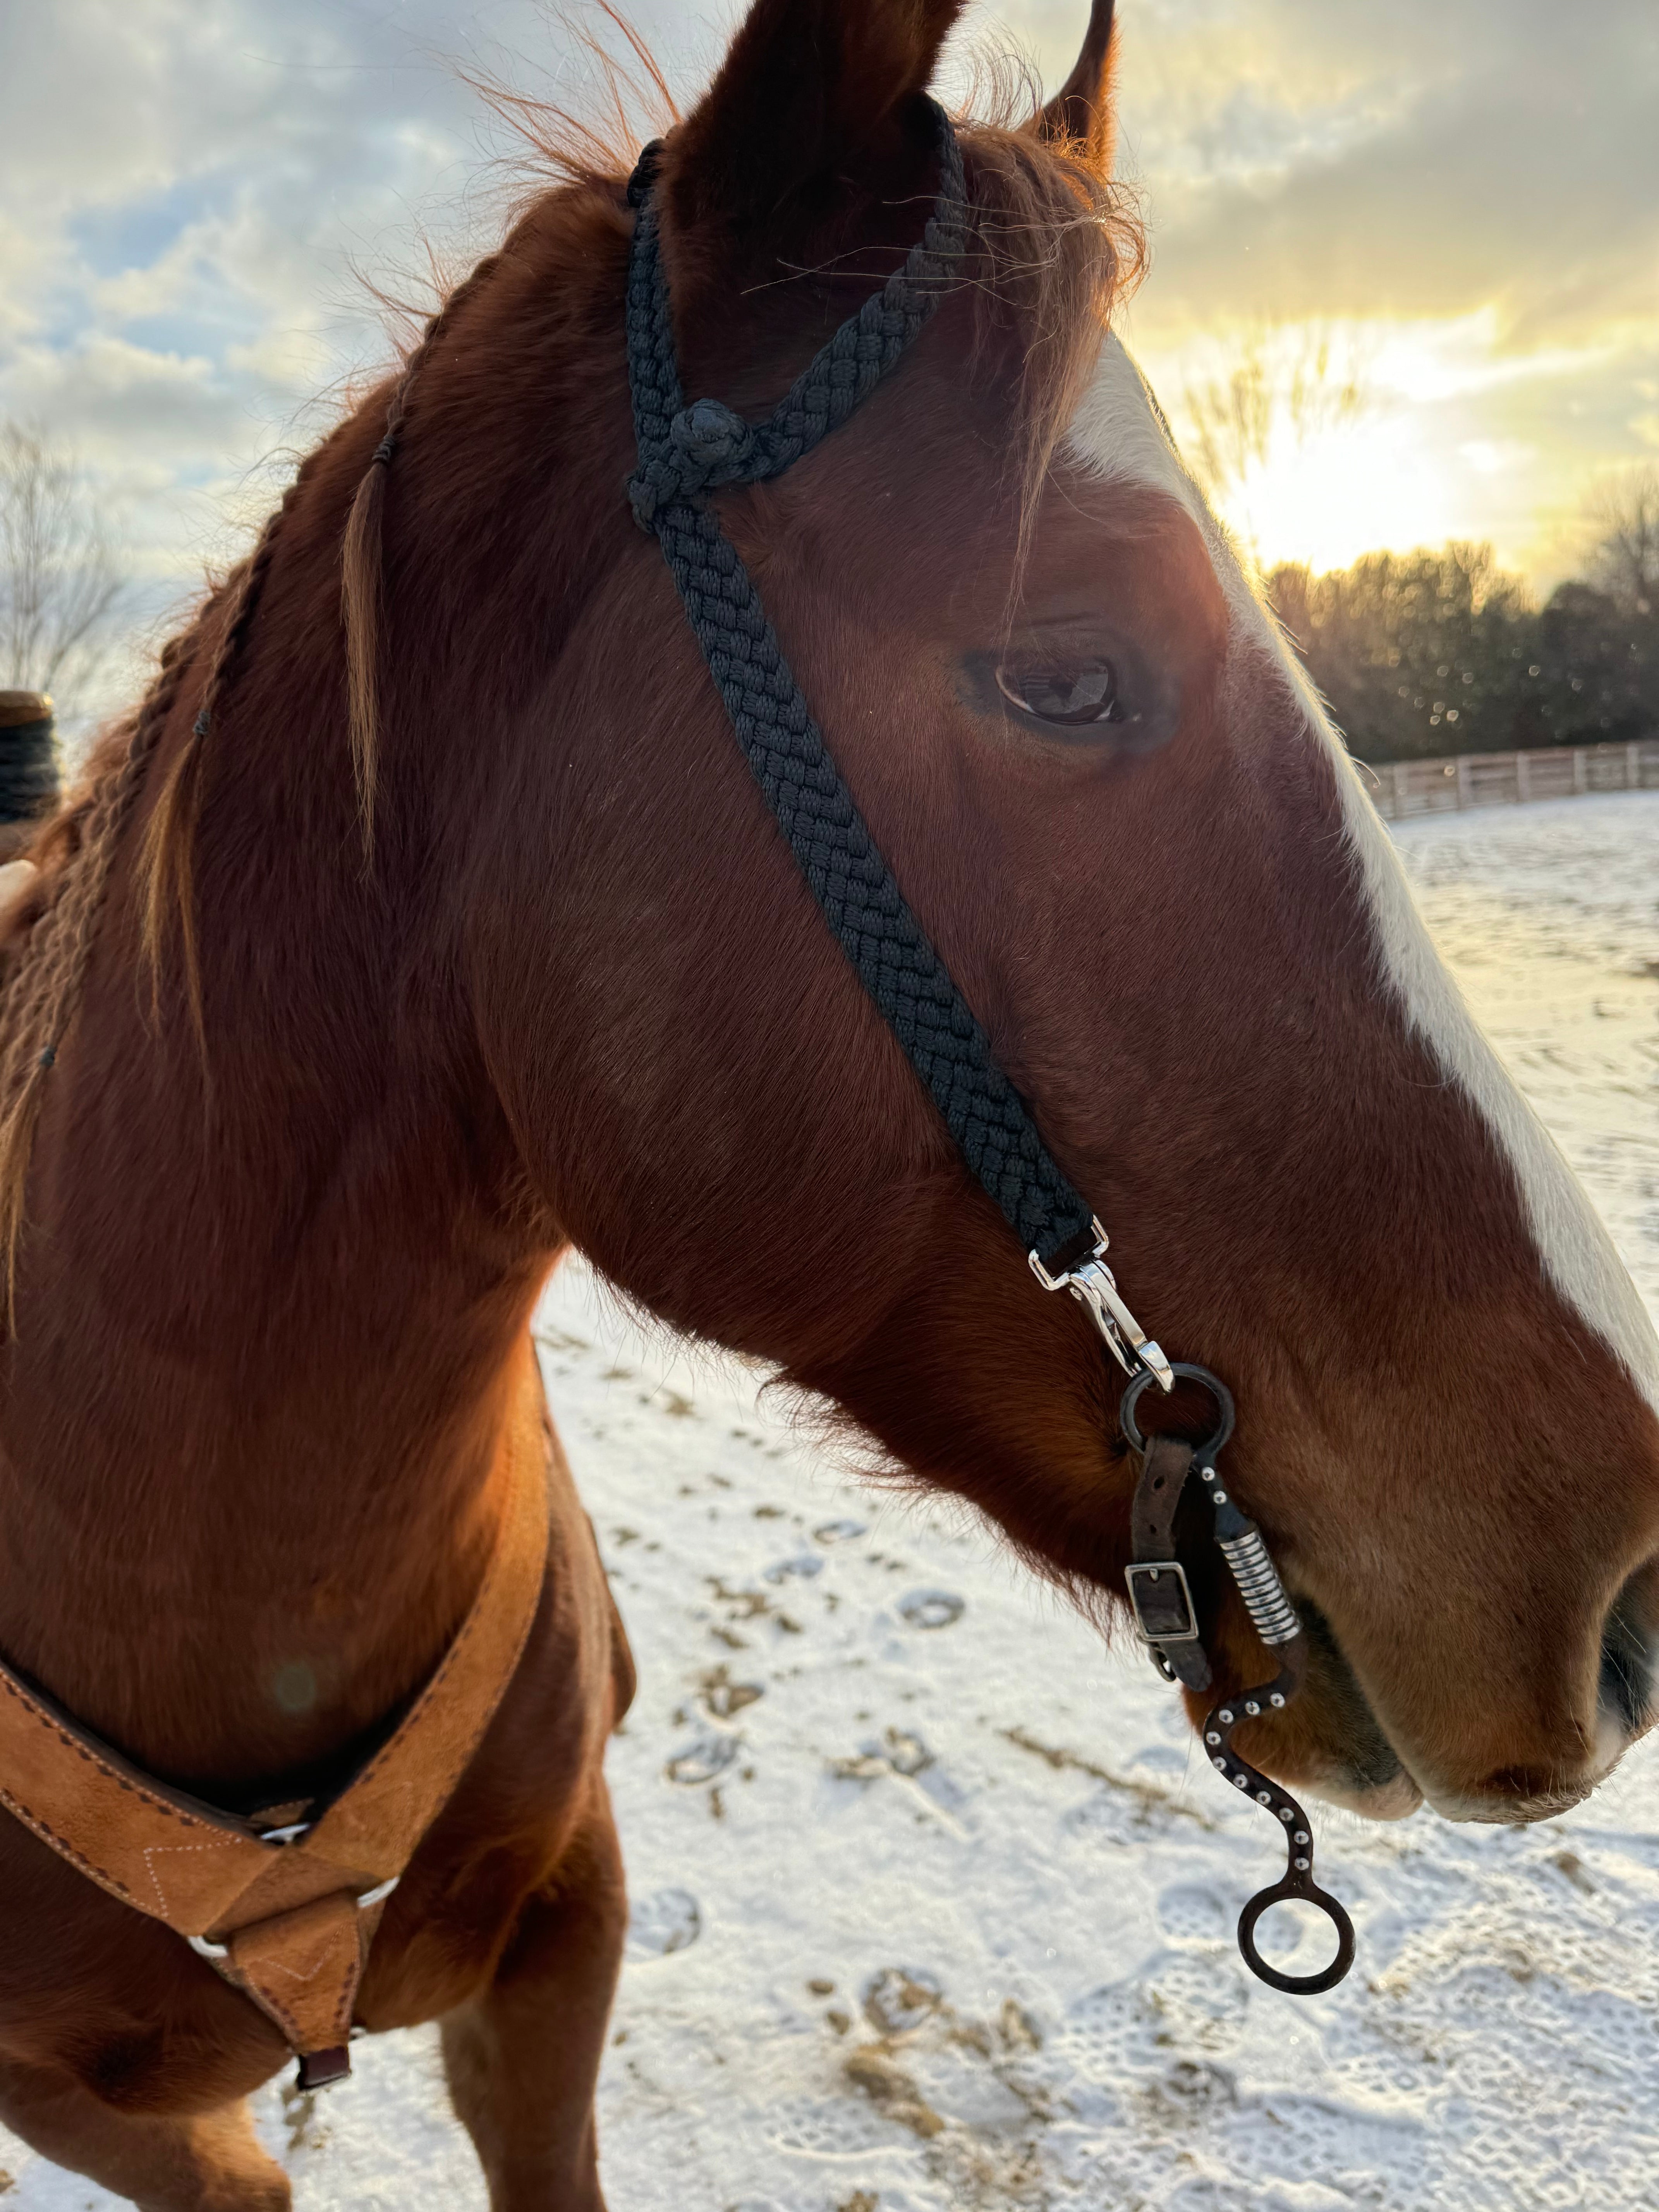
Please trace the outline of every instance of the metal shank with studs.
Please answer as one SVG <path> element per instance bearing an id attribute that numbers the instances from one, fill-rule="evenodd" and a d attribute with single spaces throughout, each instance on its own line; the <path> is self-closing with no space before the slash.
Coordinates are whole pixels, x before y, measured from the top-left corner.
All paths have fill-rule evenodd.
<path id="1" fill-rule="evenodd" d="M 1216 1461 L 1233 1427 L 1234 1407 L 1225 1386 L 1202 1367 L 1176 1362 L 1170 1376 L 1199 1384 L 1209 1393 L 1219 1411 L 1216 1429 L 1200 1443 L 1188 1447 L 1141 1434 L 1136 1408 L 1148 1383 L 1163 1378 L 1143 1370 L 1124 1392 L 1119 1419 L 1127 1439 L 1143 1455 L 1143 1474 L 1136 1495 L 1134 1560 L 1127 1571 L 1129 1594 L 1139 1630 L 1163 1674 L 1198 1691 L 1207 1688 L 1212 1674 L 1184 1570 L 1174 1553 L 1174 1517 L 1188 1474 L 1196 1471 L 1214 1514 L 1213 1534 L 1263 1645 L 1282 1662 L 1273 1679 L 1215 1705 L 1204 1724 L 1205 1749 L 1217 1771 L 1280 1822 L 1288 1851 L 1283 1880 L 1251 1897 L 1240 1916 L 1237 1936 L 1241 1953 L 1254 1974 L 1273 1987 L 1297 1996 L 1317 1994 L 1340 1983 L 1353 1964 L 1356 1936 L 1342 1904 L 1315 1882 L 1312 1830 L 1304 1811 L 1289 1793 L 1233 1750 L 1231 1738 L 1238 1725 L 1285 1708 L 1303 1685 L 1307 1648 L 1299 1619 L 1284 1589 L 1259 1529 L 1244 1516 L 1220 1480 Z M 1255 1942 L 1256 1925 L 1271 1905 L 1291 1899 L 1312 1904 L 1329 1918 L 1338 1936 L 1336 1954 L 1324 1969 L 1305 1975 L 1289 1974 L 1262 1959 Z"/>
<path id="2" fill-rule="evenodd" d="M 1288 1863 L 1283 1879 L 1251 1896 L 1241 1913 L 1237 1933 L 1241 1953 L 1252 1972 L 1268 1985 L 1294 1995 L 1314 1995 L 1334 1987 L 1347 1975 L 1356 1954 L 1352 1923 L 1342 1904 L 1315 1881 L 1312 1830 L 1304 1809 L 1289 1793 L 1231 1749 L 1231 1733 L 1242 1722 L 1257 1717 L 1266 1709 L 1282 1709 L 1300 1686 L 1303 1654 L 1298 1647 L 1293 1660 L 1271 1682 L 1217 1706 L 1206 1720 L 1205 1747 L 1215 1769 L 1238 1790 L 1249 1795 L 1283 1825 Z M 1287 1899 L 1311 1903 L 1331 1921 L 1337 1935 L 1337 1954 L 1323 1970 L 1304 1975 L 1289 1974 L 1262 1959 L 1255 1942 L 1256 1926 L 1268 1908 Z"/>

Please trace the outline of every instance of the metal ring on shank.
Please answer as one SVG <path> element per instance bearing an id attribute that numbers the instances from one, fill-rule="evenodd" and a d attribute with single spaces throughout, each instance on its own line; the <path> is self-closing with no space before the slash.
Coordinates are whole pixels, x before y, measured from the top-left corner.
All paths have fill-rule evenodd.
<path id="1" fill-rule="evenodd" d="M 1340 1901 L 1307 1878 L 1287 1875 L 1280 1882 L 1255 1894 L 1243 1907 L 1237 1930 L 1241 1954 L 1253 1974 L 1267 1984 L 1286 1993 L 1301 1996 L 1320 1994 L 1339 1984 L 1348 1974 L 1355 1958 L 1356 1936 L 1351 1919 Z M 1322 1970 L 1305 1975 L 1287 1974 L 1262 1958 L 1255 1944 L 1255 1931 L 1259 1920 L 1271 1906 L 1287 1899 L 1311 1904 L 1325 1914 L 1335 1928 L 1339 1945 L 1334 1959 Z"/>
<path id="2" fill-rule="evenodd" d="M 1218 1409 L 1218 1425 L 1204 1443 L 1194 1446 L 1194 1459 L 1200 1463 L 1211 1463 L 1231 1437 L 1235 1425 L 1235 1401 L 1226 1386 L 1206 1368 L 1188 1363 L 1175 1362 L 1170 1364 L 1173 1376 L 1198 1383 L 1210 1394 Z M 1156 1377 L 1145 1371 L 1132 1380 L 1122 1395 L 1120 1407 L 1120 1424 L 1127 1440 L 1137 1451 L 1145 1452 L 1147 1443 L 1134 1419 L 1134 1412 L 1143 1391 Z"/>
<path id="3" fill-rule="evenodd" d="M 1356 1942 L 1352 1923 L 1341 1904 L 1314 1881 L 1314 1837 L 1306 1814 L 1294 1796 L 1233 1751 L 1231 1740 L 1234 1727 L 1293 1697 L 1300 1679 L 1300 1664 L 1291 1660 L 1273 1681 L 1224 1701 L 1211 1712 L 1205 1723 L 1204 1742 L 1213 1765 L 1228 1782 L 1281 1823 L 1287 1851 L 1287 1870 L 1280 1881 L 1252 1896 L 1241 1913 L 1237 1933 L 1241 1954 L 1252 1972 L 1268 1985 L 1292 1995 L 1316 1995 L 1336 1985 L 1346 1976 L 1354 1960 Z M 1263 1959 L 1255 1943 L 1255 1926 L 1272 1905 L 1287 1899 L 1311 1904 L 1330 1920 L 1338 1936 L 1336 1954 L 1325 1967 L 1308 1975 L 1288 1973 Z"/>

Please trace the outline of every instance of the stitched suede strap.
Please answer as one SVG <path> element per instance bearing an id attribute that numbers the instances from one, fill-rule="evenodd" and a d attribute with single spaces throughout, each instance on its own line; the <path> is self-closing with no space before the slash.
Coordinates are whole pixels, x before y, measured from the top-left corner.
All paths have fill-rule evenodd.
<path id="1" fill-rule="evenodd" d="M 180 1934 L 225 1944 L 228 1954 L 212 1963 L 272 2018 L 297 2053 L 338 2057 L 349 2037 L 357 1986 L 381 1907 L 359 1908 L 359 1898 L 399 1877 L 477 1747 L 515 1671 L 539 1602 L 549 1540 L 548 1425 L 538 1372 L 529 1342 L 497 1468 L 506 1501 L 495 1550 L 473 1605 L 453 1642 L 398 1729 L 304 1836 L 285 1845 L 265 1841 L 253 1826 L 156 1783 L 0 1665 L 0 1803 L 62 1856 L 113 1895 Z"/>

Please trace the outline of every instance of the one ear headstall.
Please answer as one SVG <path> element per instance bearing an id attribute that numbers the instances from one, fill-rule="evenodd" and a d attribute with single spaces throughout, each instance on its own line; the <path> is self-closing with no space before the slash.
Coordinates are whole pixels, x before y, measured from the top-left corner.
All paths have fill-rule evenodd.
<path id="1" fill-rule="evenodd" d="M 947 295 L 966 279 L 973 213 L 957 135 L 944 111 L 930 102 L 939 179 L 933 210 L 903 263 L 827 341 L 767 417 L 747 420 L 714 397 L 684 400 L 655 201 L 663 147 L 647 147 L 627 187 L 635 221 L 629 264 L 625 334 L 637 453 L 626 495 L 635 521 L 657 539 L 743 753 L 836 939 L 926 1086 L 974 1176 L 1000 1211 L 1044 1289 L 1076 1297 L 1131 1382 L 1122 1401 L 1123 1429 L 1143 1457 L 1129 1587 L 1139 1627 L 1167 1677 L 1203 1690 L 1212 1677 L 1174 1537 L 1174 1513 L 1194 1465 L 1216 1510 L 1215 1534 L 1263 1640 L 1285 1657 L 1274 1681 L 1210 1714 L 1205 1738 L 1215 1766 L 1284 1822 L 1291 1861 L 1284 1882 L 1251 1899 L 1239 1924 L 1240 1946 L 1254 1972 L 1284 1990 L 1320 1991 L 1342 1978 L 1353 1959 L 1352 1929 L 1341 1907 L 1311 1882 L 1311 1837 L 1300 1807 L 1227 1747 L 1235 1721 L 1288 1701 L 1302 1680 L 1301 1631 L 1258 1533 L 1218 1488 L 1214 1457 L 1232 1428 L 1232 1403 L 1224 1387 L 1200 1367 L 1172 1368 L 1119 1294 L 1103 1226 L 1050 1153 L 1027 1104 L 995 1060 L 988 1039 L 885 864 L 799 687 L 746 568 L 721 528 L 716 495 L 777 477 L 839 426 L 898 368 Z M 1259 1958 L 1252 1932 L 1262 1911 L 1282 1897 L 1304 1898 L 1324 1909 L 1339 1929 L 1338 1960 L 1320 1976 L 1286 1977 Z M 1170 1389 L 1177 1373 L 1204 1384 L 1223 1412 L 1218 1433 L 1200 1448 L 1139 1435 L 1133 1413 L 1147 1382 Z M 1097 10 L 1099 52 L 1104 58 L 1110 12 Z"/>
<path id="2" fill-rule="evenodd" d="M 1215 1706 L 1206 1719 L 1203 1741 L 1214 1769 L 1278 1820 L 1284 1830 L 1288 1863 L 1284 1879 L 1251 1897 L 1241 1914 L 1237 1936 L 1249 1969 L 1268 1985 L 1292 1994 L 1316 1995 L 1340 1983 L 1354 1963 L 1355 1932 L 1344 1906 L 1313 1880 L 1313 1838 L 1308 1817 L 1293 1796 L 1232 1751 L 1231 1735 L 1241 1723 L 1285 1707 L 1303 1685 L 1307 1646 L 1299 1618 L 1284 1590 L 1259 1528 L 1243 1515 L 1221 1480 L 1216 1462 L 1234 1426 L 1234 1403 L 1224 1384 L 1202 1367 L 1175 1362 L 1172 1374 L 1201 1385 L 1214 1400 L 1219 1416 L 1215 1431 L 1200 1444 L 1167 1435 L 1143 1436 L 1135 1419 L 1136 1406 L 1153 1375 L 1144 1371 L 1131 1382 L 1122 1396 L 1120 1418 L 1124 1435 L 1142 1461 L 1132 1510 L 1133 1561 L 1125 1572 L 1138 1631 L 1164 1678 L 1202 1692 L 1213 1680 L 1190 1587 L 1176 1546 L 1175 1519 L 1189 1477 L 1196 1472 L 1214 1515 L 1212 1532 L 1262 1644 L 1281 1663 L 1273 1679 Z M 1255 1943 L 1256 1925 L 1271 1905 L 1291 1899 L 1310 1903 L 1329 1917 L 1338 1936 L 1336 1955 L 1322 1971 L 1305 1975 L 1288 1974 L 1263 1960 Z"/>

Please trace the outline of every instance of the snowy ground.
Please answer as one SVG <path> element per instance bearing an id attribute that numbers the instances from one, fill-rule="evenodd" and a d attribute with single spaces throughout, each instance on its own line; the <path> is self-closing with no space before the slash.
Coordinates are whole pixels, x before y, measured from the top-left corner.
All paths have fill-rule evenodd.
<path id="1" fill-rule="evenodd" d="M 1659 1747 L 1645 1746 L 1587 1808 L 1525 1832 L 1322 1819 L 1322 1872 L 1358 1923 L 1361 1967 L 1324 1998 L 1292 2001 L 1248 1978 L 1231 1935 L 1242 1899 L 1283 1868 L 1263 1825 L 1194 1760 L 1177 1704 L 1137 1656 L 1115 1656 L 997 1557 L 982 1533 L 851 1492 L 756 1407 L 751 1393 L 631 1339 L 573 1269 L 544 1312 L 547 1382 L 641 1663 L 642 1692 L 610 1762 L 637 1903 L 600 2102 L 604 2168 L 613 2212 L 961 2212 L 1074 2203 L 1084 2212 L 1608 2212 L 1659 2202 Z M 1396 833 L 1437 935 L 1487 1028 L 1589 1184 L 1653 1304 L 1659 1308 L 1659 795 L 1617 797 L 1414 822 Z M 428 2035 L 360 2045 L 354 2082 L 314 2100 L 266 2093 L 260 2124 L 292 2168 L 306 2212 L 483 2206 L 476 2166 L 448 2110 Z M 0 2138 L 16 2212 L 71 2212 L 113 2202 Z"/>

